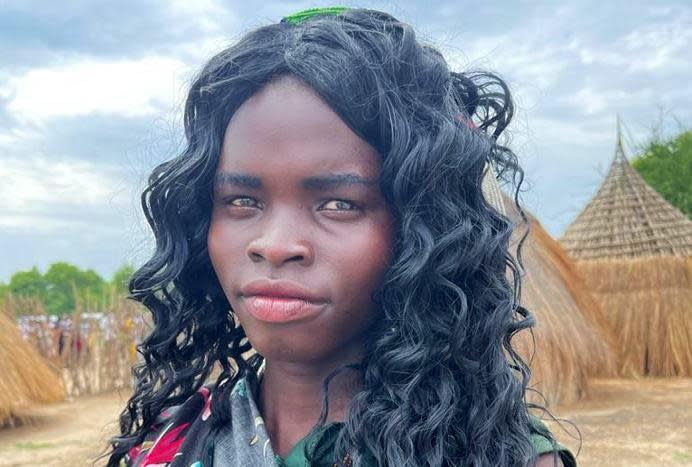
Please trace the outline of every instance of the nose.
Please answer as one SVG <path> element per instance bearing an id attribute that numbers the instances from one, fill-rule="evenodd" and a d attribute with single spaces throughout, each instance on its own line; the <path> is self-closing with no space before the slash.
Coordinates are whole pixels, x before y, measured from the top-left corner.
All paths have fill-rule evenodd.
<path id="1" fill-rule="evenodd" d="M 314 260 L 314 249 L 309 241 L 295 223 L 281 222 L 278 218 L 266 224 L 262 234 L 248 244 L 247 253 L 250 259 L 256 263 L 267 261 L 275 268 L 289 262 L 295 262 L 304 266 L 310 266 Z"/>

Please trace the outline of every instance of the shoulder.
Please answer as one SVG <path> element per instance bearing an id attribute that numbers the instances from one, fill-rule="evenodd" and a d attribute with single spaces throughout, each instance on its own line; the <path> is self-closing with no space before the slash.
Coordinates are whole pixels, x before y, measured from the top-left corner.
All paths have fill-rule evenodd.
<path id="1" fill-rule="evenodd" d="M 209 431 L 205 425 L 211 413 L 211 391 L 209 387 L 202 387 L 188 398 L 181 404 L 167 407 L 160 412 L 154 422 L 146 433 L 143 442 L 131 449 L 125 457 L 123 462 L 124 466 L 139 467 L 155 464 L 163 466 L 168 465 L 175 457 L 183 454 L 184 445 L 200 445 L 199 440 L 204 438 Z M 186 458 L 191 456 L 196 457 L 199 453 L 185 452 Z M 185 442 L 190 440 L 195 439 L 194 443 Z"/>
<path id="2" fill-rule="evenodd" d="M 537 467 L 553 467 L 555 454 L 558 456 L 558 466 L 562 465 L 565 467 L 577 467 L 576 459 L 573 454 L 568 448 L 557 442 L 547 426 L 538 418 L 529 414 L 529 419 L 532 444 L 538 455 L 538 459 L 535 465 Z"/>

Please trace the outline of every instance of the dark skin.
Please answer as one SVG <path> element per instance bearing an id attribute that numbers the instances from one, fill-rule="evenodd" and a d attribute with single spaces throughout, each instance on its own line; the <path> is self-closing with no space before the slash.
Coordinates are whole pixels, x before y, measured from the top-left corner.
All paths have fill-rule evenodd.
<path id="1" fill-rule="evenodd" d="M 289 74 L 272 82 L 243 103 L 227 126 L 215 181 L 214 205 L 208 239 L 211 262 L 227 297 L 254 348 L 266 359 L 265 373 L 260 386 L 258 403 L 274 452 L 285 457 L 297 442 L 307 435 L 318 419 L 322 404 L 322 383 L 329 373 L 345 364 L 360 362 L 364 351 L 365 333 L 380 311 L 371 298 L 392 258 L 394 224 L 392 214 L 379 189 L 380 156 L 372 146 L 355 134 L 313 90 Z M 270 323 L 259 320 L 247 311 L 241 288 L 256 279 L 291 280 L 327 300 L 321 313 L 307 319 L 284 323 Z M 344 420 L 348 402 L 362 385 L 358 371 L 346 370 L 330 383 L 328 422 Z"/>
<path id="2" fill-rule="evenodd" d="M 213 266 L 230 303 L 254 348 L 267 359 L 258 401 L 274 451 L 283 457 L 311 429 L 320 415 L 323 379 L 333 370 L 345 364 L 359 362 L 363 354 L 363 334 L 379 312 L 370 298 L 391 260 L 393 219 L 379 189 L 380 158 L 374 148 L 360 138 L 310 89 L 290 75 L 270 84 L 246 101 L 237 111 L 227 127 L 217 172 L 214 206 L 208 240 L 209 251 Z M 308 320 L 288 323 L 268 323 L 255 319 L 246 309 L 239 289 L 251 281 L 262 278 L 292 280 L 329 301 L 321 314 Z M 347 403 L 360 386 L 358 371 L 348 370 L 335 378 L 330 386 L 330 408 L 328 421 L 343 420 Z M 230 173 L 248 175 L 258 178 L 262 186 L 246 186 Z M 319 183 L 313 178 L 335 176 L 347 176 L 339 182 Z"/>

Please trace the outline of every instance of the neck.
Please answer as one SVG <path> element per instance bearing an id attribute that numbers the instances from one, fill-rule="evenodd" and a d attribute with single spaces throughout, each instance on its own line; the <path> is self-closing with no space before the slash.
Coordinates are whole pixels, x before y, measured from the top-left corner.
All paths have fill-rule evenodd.
<path id="1" fill-rule="evenodd" d="M 267 359 L 264 374 L 260 383 L 258 407 L 263 417 L 268 434 L 275 452 L 284 457 L 296 443 L 305 436 L 318 421 L 323 403 L 323 382 L 331 372 L 346 364 L 360 362 L 362 353 L 358 352 L 347 357 L 343 356 L 337 360 L 315 363 L 291 362 L 274 359 Z M 348 404 L 354 395 L 360 390 L 362 383 L 360 370 L 345 369 L 331 379 L 328 390 L 328 412 L 326 422 L 344 421 Z"/>

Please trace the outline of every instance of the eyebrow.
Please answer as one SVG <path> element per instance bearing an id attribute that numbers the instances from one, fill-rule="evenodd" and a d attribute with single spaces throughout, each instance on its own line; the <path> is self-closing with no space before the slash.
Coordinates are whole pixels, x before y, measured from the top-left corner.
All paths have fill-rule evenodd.
<path id="1" fill-rule="evenodd" d="M 357 185 L 364 186 L 376 186 L 379 182 L 374 179 L 363 177 L 354 173 L 336 173 L 307 177 L 302 180 L 302 187 L 311 191 L 323 191 L 332 190 L 340 187 Z M 221 172 L 216 175 L 214 179 L 215 186 L 222 185 L 233 185 L 241 188 L 256 189 L 262 188 L 263 184 L 259 177 L 245 173 L 229 172 Z"/>

